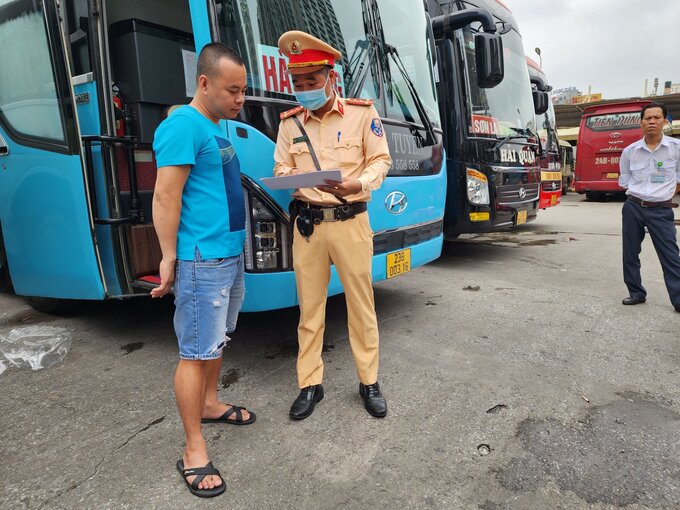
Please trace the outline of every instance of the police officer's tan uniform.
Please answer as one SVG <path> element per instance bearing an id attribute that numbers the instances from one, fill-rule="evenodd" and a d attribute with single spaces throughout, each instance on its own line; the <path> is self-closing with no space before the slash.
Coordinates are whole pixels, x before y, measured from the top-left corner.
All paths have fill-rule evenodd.
<path id="1" fill-rule="evenodd" d="M 346 295 L 350 342 L 360 381 L 367 386 L 377 382 L 379 336 L 374 304 L 371 272 L 373 249 L 373 237 L 367 211 L 345 221 L 322 222 L 314 227 L 313 235 L 306 239 L 294 228 L 293 257 L 301 315 L 298 330 L 299 351 L 297 367 L 299 388 L 321 384 L 323 376 L 322 348 L 325 325 L 325 309 L 331 262 L 335 265 Z M 336 94 L 332 109 L 321 118 L 301 106 L 282 114 L 276 147 L 274 174 L 278 176 L 317 171 L 309 149 L 292 116 L 297 117 L 303 125 L 316 154 L 322 170 L 340 169 L 345 179 L 359 179 L 363 190 L 344 198 L 350 203 L 370 201 L 371 191 L 380 187 L 392 163 L 379 115 L 371 101 L 339 98 Z M 307 204 L 331 207 L 343 205 L 337 197 L 314 188 L 296 190 L 293 196 Z M 293 40 L 283 35 L 278 45 L 281 51 L 290 56 L 291 47 L 329 48 L 326 44 L 296 31 Z M 319 69 L 319 54 L 312 54 L 308 67 L 311 72 Z M 295 65 L 305 64 L 298 55 Z"/>

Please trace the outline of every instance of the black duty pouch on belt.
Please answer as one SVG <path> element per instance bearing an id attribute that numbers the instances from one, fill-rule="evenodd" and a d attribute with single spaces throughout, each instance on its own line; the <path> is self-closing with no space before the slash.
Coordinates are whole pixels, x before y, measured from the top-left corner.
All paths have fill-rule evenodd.
<path id="1" fill-rule="evenodd" d="M 290 221 L 291 223 L 295 222 L 296 227 L 302 236 L 308 239 L 313 233 L 314 229 L 314 225 L 312 218 L 307 215 L 301 216 L 300 213 L 303 208 L 297 199 L 293 199 L 289 204 L 289 208 Z"/>
<path id="2" fill-rule="evenodd" d="M 314 224 L 311 218 L 306 216 L 299 215 L 296 219 L 296 226 L 301 235 L 309 240 L 309 237 L 313 234 L 314 230 Z"/>

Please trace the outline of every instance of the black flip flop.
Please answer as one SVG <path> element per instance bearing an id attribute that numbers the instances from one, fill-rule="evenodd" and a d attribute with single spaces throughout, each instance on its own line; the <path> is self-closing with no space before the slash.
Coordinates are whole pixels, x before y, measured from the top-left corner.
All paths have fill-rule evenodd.
<path id="1" fill-rule="evenodd" d="M 184 481 L 191 493 L 198 497 L 205 498 L 210 498 L 220 495 L 226 491 L 226 484 L 219 471 L 213 466 L 212 462 L 201 468 L 196 468 L 184 469 L 184 463 L 181 458 L 177 463 L 177 469 L 180 473 Z M 222 484 L 212 489 L 201 489 L 197 487 L 205 477 L 211 475 L 219 476 L 222 481 Z M 187 477 L 197 475 L 195 479 L 190 483 L 188 482 Z"/>
<path id="2" fill-rule="evenodd" d="M 201 423 L 225 423 L 235 425 L 245 425 L 252 424 L 256 419 L 256 414 L 249 410 L 250 416 L 248 420 L 244 420 L 243 417 L 242 410 L 246 410 L 246 408 L 233 405 L 231 405 L 223 415 L 215 419 L 211 419 L 205 418 L 201 419 Z M 230 416 L 236 412 L 236 419 L 229 419 Z"/>

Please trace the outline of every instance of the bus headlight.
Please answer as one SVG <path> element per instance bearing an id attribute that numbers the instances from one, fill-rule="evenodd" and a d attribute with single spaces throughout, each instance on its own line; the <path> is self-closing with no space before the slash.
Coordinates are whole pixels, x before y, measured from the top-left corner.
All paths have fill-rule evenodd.
<path id="1" fill-rule="evenodd" d="M 289 236 L 287 223 L 277 216 L 273 210 L 265 204 L 265 201 L 259 198 L 251 191 L 244 189 L 246 209 L 246 229 L 245 256 L 246 268 L 250 271 L 260 272 L 290 270 L 291 261 Z"/>
<path id="2" fill-rule="evenodd" d="M 478 205 L 489 205 L 490 199 L 488 181 L 486 175 L 476 170 L 467 168 L 466 172 L 467 182 L 467 193 L 470 203 Z"/>

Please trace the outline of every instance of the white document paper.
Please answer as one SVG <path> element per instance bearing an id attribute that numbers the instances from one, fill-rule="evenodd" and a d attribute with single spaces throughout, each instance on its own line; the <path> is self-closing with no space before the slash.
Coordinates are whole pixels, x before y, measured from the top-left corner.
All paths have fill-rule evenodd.
<path id="1" fill-rule="evenodd" d="M 264 178 L 260 179 L 262 183 L 271 189 L 288 189 L 311 188 L 325 184 L 324 180 L 342 181 L 342 175 L 340 170 L 323 170 L 287 176 Z"/>
<path id="2" fill-rule="evenodd" d="M 184 71 L 185 89 L 186 97 L 190 98 L 194 97 L 196 85 L 197 61 L 197 56 L 195 52 L 182 49 L 181 51 Z"/>

